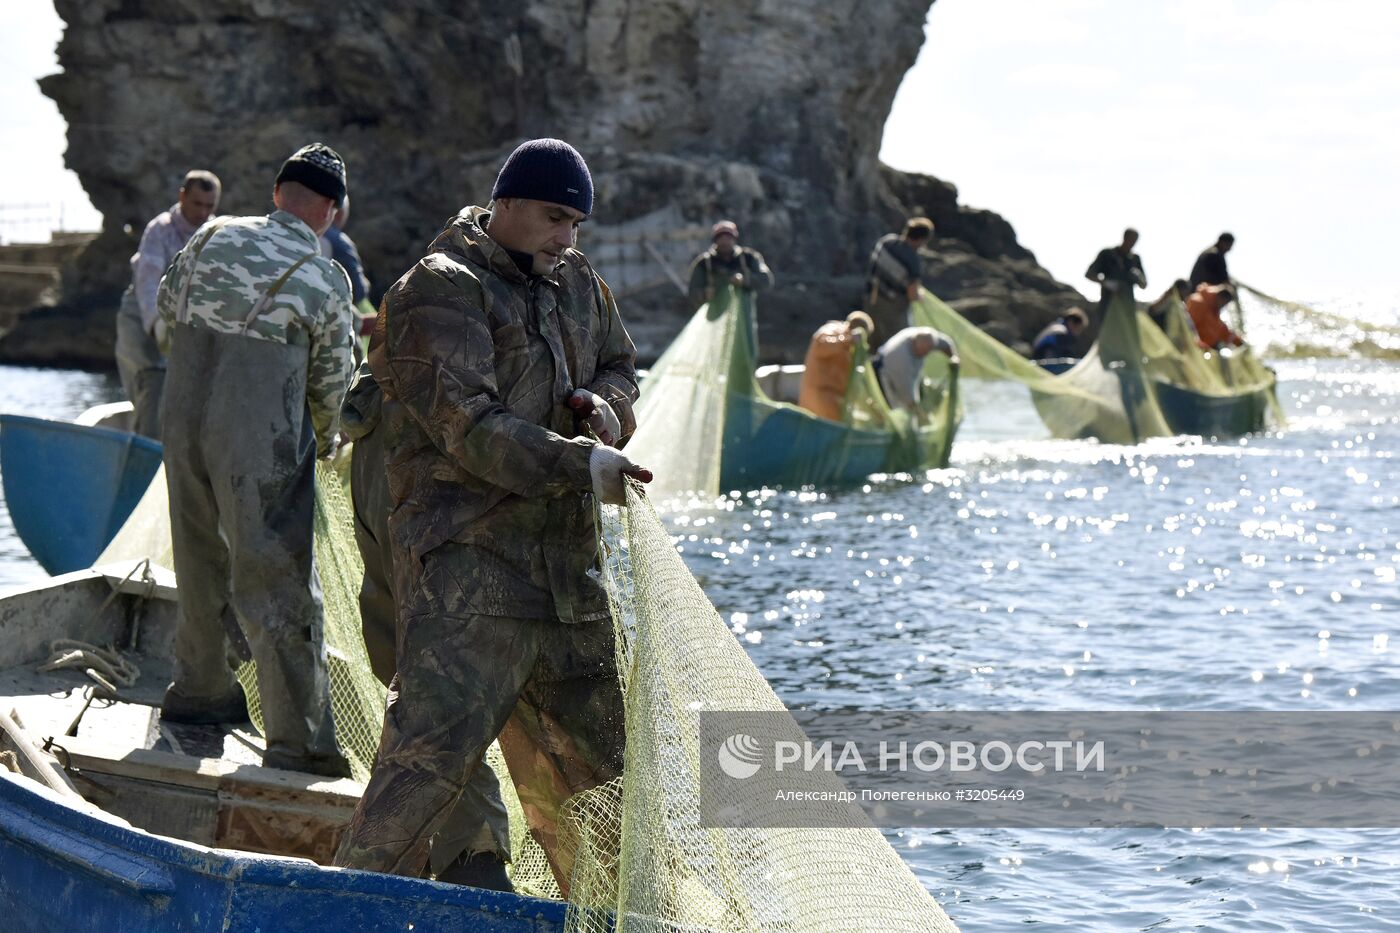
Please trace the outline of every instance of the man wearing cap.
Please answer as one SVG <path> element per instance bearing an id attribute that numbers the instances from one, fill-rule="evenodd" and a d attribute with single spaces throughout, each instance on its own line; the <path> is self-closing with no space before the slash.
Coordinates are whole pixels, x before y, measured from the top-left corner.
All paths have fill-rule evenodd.
<path id="1" fill-rule="evenodd" d="M 921 216 L 907 219 L 902 234 L 887 234 L 876 243 L 869 259 L 866 292 L 866 310 L 874 322 L 874 331 L 868 336 L 873 347 L 889 340 L 909 323 L 909 306 L 918 296 L 922 273 L 922 258 L 919 251 L 932 240 L 933 222 Z"/>
<path id="2" fill-rule="evenodd" d="M 211 171 L 193 170 L 187 173 L 180 187 L 176 204 L 150 221 L 145 228 L 136 253 L 131 257 L 132 283 L 124 293 L 117 316 L 115 358 L 122 387 L 133 405 L 133 432 L 160 440 L 159 412 L 167 363 L 157 348 L 153 333 L 158 316 L 156 300 L 159 281 L 173 258 L 217 208 L 221 192 L 221 182 Z"/>
<path id="3" fill-rule="evenodd" d="M 574 245 L 577 227 L 593 209 L 593 186 L 587 166 L 572 145 L 544 138 L 520 145 L 497 175 L 490 208 L 468 207 L 451 220 L 424 257 L 385 294 L 368 360 L 380 390 L 392 511 L 389 520 L 398 610 L 397 666 L 375 768 L 335 859 L 337 865 L 409 875 L 424 872 L 430 845 L 492 741 L 499 737 L 530 828 L 566 890 L 574 855 L 556 834 L 561 807 L 570 796 L 620 775 L 623 761 L 624 719 L 607 598 L 597 581 L 596 502 L 625 503 L 624 477 L 651 478 L 613 447 L 634 430 L 635 352 L 609 290 Z"/>
<path id="4" fill-rule="evenodd" d="M 179 607 L 174 677 L 161 706 L 164 719 L 190 723 L 238 722 L 246 718 L 243 693 L 227 663 L 228 646 L 255 663 L 265 738 L 264 765 L 333 776 L 349 773 L 335 746 L 323 650 L 321 589 L 312 560 L 315 460 L 335 452 L 340 405 L 353 365 L 349 283 L 343 270 L 320 255 L 318 237 L 329 225 L 346 191 L 345 164 L 334 151 L 319 143 L 301 148 L 280 168 L 272 194 L 276 210 L 267 216 L 220 218 L 204 226 L 176 257 L 159 288 L 157 337 L 169 359 L 162 423 Z"/>
<path id="5" fill-rule="evenodd" d="M 773 274 L 758 251 L 738 245 L 738 227 L 733 221 L 723 220 L 712 227 L 712 245 L 696 257 L 691 266 L 688 294 L 693 308 L 698 308 L 713 298 L 717 287 L 723 284 L 733 288 L 764 292 L 773 286 Z"/>

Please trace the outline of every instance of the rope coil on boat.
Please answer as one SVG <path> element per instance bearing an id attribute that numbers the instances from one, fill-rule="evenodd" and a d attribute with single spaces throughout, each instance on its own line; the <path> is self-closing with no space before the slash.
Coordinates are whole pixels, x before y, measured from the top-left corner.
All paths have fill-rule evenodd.
<path id="1" fill-rule="evenodd" d="M 113 648 L 104 648 L 74 639 L 59 639 L 50 643 L 50 658 L 38 668 L 38 672 L 45 673 L 63 669 L 75 669 L 84 671 L 97 685 L 115 694 L 117 687 L 130 687 L 136 683 L 140 675 L 140 668 Z"/>

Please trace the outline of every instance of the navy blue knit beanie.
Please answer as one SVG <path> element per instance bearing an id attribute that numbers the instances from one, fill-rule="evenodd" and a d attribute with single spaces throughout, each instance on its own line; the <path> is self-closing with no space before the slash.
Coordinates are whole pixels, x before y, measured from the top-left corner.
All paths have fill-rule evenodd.
<path id="1" fill-rule="evenodd" d="M 492 199 L 507 198 L 524 198 L 565 205 L 586 215 L 592 213 L 593 187 L 591 176 L 584 159 L 576 149 L 564 141 L 551 138 L 542 138 L 525 142 L 515 149 L 502 166 L 493 188 Z"/>

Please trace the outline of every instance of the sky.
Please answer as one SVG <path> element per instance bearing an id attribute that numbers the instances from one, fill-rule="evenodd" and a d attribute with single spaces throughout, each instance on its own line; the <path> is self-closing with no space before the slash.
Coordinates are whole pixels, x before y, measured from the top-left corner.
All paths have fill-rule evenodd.
<path id="1" fill-rule="evenodd" d="M 54 49 L 61 36 L 62 23 L 49 0 L 3 0 L 5 29 L 0 30 L 0 241 L 46 239 L 50 228 L 61 222 L 67 229 L 98 229 L 103 218 L 92 207 L 75 174 L 63 167 L 63 153 L 66 147 L 66 126 L 55 104 L 41 93 L 35 80 L 59 70 Z"/>
<path id="2" fill-rule="evenodd" d="M 963 203 L 996 211 L 1011 221 L 1021 242 L 1059 279 L 1087 287 L 1082 274 L 1099 248 L 1118 242 L 1125 226 L 1142 232 L 1138 248 L 1153 290 L 1188 272 L 1195 255 L 1226 229 L 1238 237 L 1229 261 L 1233 276 L 1272 293 L 1305 300 L 1400 289 L 1395 222 L 1400 215 L 1400 3 L 1336 0 L 936 0 L 926 24 L 927 41 L 897 96 L 883 142 L 882 159 L 896 168 L 929 173 L 957 185 Z"/>
<path id="3" fill-rule="evenodd" d="M 1186 273 L 1195 255 L 1227 228 L 1238 237 L 1230 268 L 1240 278 L 1272 293 L 1307 300 L 1400 289 L 1394 224 L 1400 200 L 1400 3 L 1348 0 L 936 0 L 926 24 L 927 41 L 897 96 L 883 139 L 882 159 L 897 168 L 930 173 L 958 185 L 963 203 L 996 211 L 1012 222 L 1020 240 L 1060 279 L 1077 284 L 1097 249 L 1117 241 L 1125 225 L 1141 230 L 1140 250 L 1153 290 Z M 2 0 L 8 8 L 0 50 L 0 239 L 39 235 L 46 220 L 62 220 L 69 229 L 95 229 L 101 222 L 74 175 L 62 167 L 65 123 L 34 81 L 57 70 L 54 50 L 63 26 L 47 0 Z"/>

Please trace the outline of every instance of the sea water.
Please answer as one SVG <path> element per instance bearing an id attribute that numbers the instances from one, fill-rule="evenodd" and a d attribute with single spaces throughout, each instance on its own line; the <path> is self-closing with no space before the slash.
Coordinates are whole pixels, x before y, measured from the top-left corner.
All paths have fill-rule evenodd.
<path id="1" fill-rule="evenodd" d="M 939 710 L 1400 710 L 1400 591 L 1395 582 L 1400 563 L 1400 363 L 1356 359 L 1283 362 L 1277 365 L 1288 430 L 1236 441 L 1158 440 L 1134 447 L 1048 440 L 1025 399 L 1006 386 L 968 386 L 969 415 L 948 468 L 919 477 L 882 479 L 842 493 L 772 492 L 668 519 L 685 557 L 722 615 L 787 705 L 810 708 Z M 1378 930 L 1400 927 L 1400 830 L 951 830 L 888 831 L 891 844 L 967 933 L 1005 930 L 1029 924 L 1077 930 Z M 110 375 L 0 367 L 0 410 L 64 419 L 121 394 Z M 0 587 L 43 579 L 0 509 Z"/>
<path id="2" fill-rule="evenodd" d="M 1007 710 L 1400 710 L 1400 460 L 1400 364 L 1372 359 L 1280 362 L 1279 394 L 1290 422 L 1285 432 L 1221 442 L 1165 438 L 1130 447 L 1047 439 L 1022 391 L 1002 385 L 968 385 L 969 417 L 955 444 L 951 468 L 835 494 L 774 492 L 732 500 L 724 509 L 670 518 L 687 562 L 724 618 L 787 705 L 812 709 Z M 889 830 L 887 838 L 965 932 L 1002 931 L 1025 924 L 1077 930 L 1400 930 L 1400 830 Z"/>

